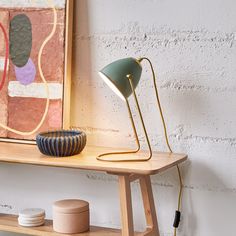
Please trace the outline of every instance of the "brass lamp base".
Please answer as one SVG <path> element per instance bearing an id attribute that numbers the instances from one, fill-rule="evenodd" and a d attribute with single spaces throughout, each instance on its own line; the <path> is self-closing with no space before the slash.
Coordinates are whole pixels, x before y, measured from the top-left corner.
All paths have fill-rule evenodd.
<path id="1" fill-rule="evenodd" d="M 133 117 L 130 107 L 128 99 L 126 99 L 126 103 L 128 110 L 132 126 L 134 132 L 135 138 L 137 145 L 137 149 L 132 151 L 114 152 L 100 154 L 97 158 L 97 160 L 103 161 L 116 162 L 129 162 L 146 161 L 150 160 L 152 156 L 152 151 L 149 139 L 144 122 L 139 104 L 135 90 L 133 86 L 132 79 L 131 75 L 127 75 L 127 79 L 129 79 L 130 84 L 135 100 L 135 101 L 138 111 L 142 125 L 145 135 L 149 150 L 150 155 L 146 158 L 142 158 L 126 159 L 125 158 L 119 159 L 105 159 L 101 157 L 112 155 L 122 155 L 136 153 L 140 150 L 140 143 L 137 132 Z"/>

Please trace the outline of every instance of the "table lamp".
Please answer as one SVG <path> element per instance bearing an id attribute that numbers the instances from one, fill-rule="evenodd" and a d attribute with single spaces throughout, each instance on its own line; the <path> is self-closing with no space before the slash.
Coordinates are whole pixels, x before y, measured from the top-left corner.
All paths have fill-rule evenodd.
<path id="1" fill-rule="evenodd" d="M 154 86 L 157 103 L 160 113 L 164 130 L 165 137 L 166 143 L 170 152 L 173 153 L 169 143 L 166 126 L 158 93 L 155 74 L 151 60 L 145 57 L 137 59 L 129 57 L 131 58 L 126 58 L 115 61 L 108 65 L 103 68 L 99 73 L 99 74 L 105 82 L 121 99 L 125 101 L 128 109 L 132 126 L 134 132 L 137 145 L 137 149 L 132 151 L 114 152 L 100 154 L 97 158 L 98 160 L 103 161 L 117 162 L 146 161 L 150 160 L 152 156 L 152 150 L 151 146 L 144 122 L 135 89 L 138 85 L 141 77 L 142 71 L 142 67 L 141 62 L 144 60 L 148 61 L 151 68 Z M 124 156 L 126 154 L 137 153 L 140 149 L 140 143 L 132 114 L 129 103 L 128 98 L 133 94 L 141 122 L 148 146 L 149 150 L 149 156 L 145 158 L 139 158 L 131 159 L 129 154 L 129 158 L 113 159 L 105 159 L 104 156 L 115 155 L 120 155 Z M 180 186 L 178 200 L 178 208 L 176 212 L 173 226 L 174 228 L 174 236 L 178 235 L 177 234 L 177 229 L 179 225 L 180 219 L 180 212 L 182 193 L 183 184 L 180 170 L 177 164 L 178 177 Z"/>
<path id="2" fill-rule="evenodd" d="M 147 161 L 151 159 L 152 155 L 152 150 L 148 135 L 146 129 L 141 110 L 139 104 L 135 89 L 138 85 L 141 77 L 142 71 L 142 67 L 141 62 L 146 59 L 149 63 L 151 68 L 156 97 L 164 129 L 166 142 L 170 152 L 172 152 L 169 144 L 165 122 L 158 93 L 158 91 L 156 83 L 156 79 L 153 67 L 149 58 L 143 57 L 139 59 L 131 58 L 126 58 L 115 61 L 108 65 L 103 68 L 99 73 L 99 74 L 105 82 L 122 100 L 126 102 L 130 118 L 136 141 L 137 145 L 137 149 L 136 150 L 120 152 L 116 152 L 100 154 L 97 159 L 105 161 L 113 161 L 117 162 L 122 161 Z M 138 158 L 132 159 L 128 158 L 112 159 L 105 159 L 104 156 L 113 155 L 117 154 L 118 155 L 136 153 L 140 150 L 140 143 L 131 110 L 128 98 L 132 95 L 134 96 L 135 101 L 143 129 L 147 143 L 149 151 L 149 156 L 145 158 Z"/>

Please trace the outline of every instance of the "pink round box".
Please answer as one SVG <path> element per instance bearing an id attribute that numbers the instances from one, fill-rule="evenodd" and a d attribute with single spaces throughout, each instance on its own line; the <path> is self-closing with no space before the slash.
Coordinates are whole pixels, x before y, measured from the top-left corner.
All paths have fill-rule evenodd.
<path id="1" fill-rule="evenodd" d="M 89 203 L 85 201 L 81 200 L 73 199 L 68 199 L 64 200 L 56 201 L 53 205 L 53 227 L 54 231 L 61 233 L 69 234 L 80 233 L 85 232 L 89 230 Z"/>

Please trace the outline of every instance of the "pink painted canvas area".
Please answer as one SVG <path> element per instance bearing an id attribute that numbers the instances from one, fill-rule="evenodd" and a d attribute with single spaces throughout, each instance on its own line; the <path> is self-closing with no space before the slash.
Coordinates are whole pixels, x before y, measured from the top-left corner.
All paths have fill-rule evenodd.
<path id="1" fill-rule="evenodd" d="M 21 8 L 17 7 L 13 8 L 6 8 L 2 7 L 0 2 L 0 22 L 6 31 L 8 36 L 9 44 L 11 43 L 10 39 L 11 23 L 15 16 L 24 15 L 30 20 L 32 31 L 32 46 L 28 60 L 26 64 L 22 66 L 16 66 L 10 55 L 6 79 L 3 87 L 0 91 L 0 124 L 14 130 L 22 132 L 22 135 L 7 129 L 0 126 L 0 138 L 19 139 L 34 140 L 38 132 L 51 130 L 61 129 L 63 121 L 63 97 L 53 96 L 59 92 L 50 89 L 49 98 L 49 104 L 45 119 L 37 131 L 29 135 L 25 134 L 35 129 L 43 118 L 47 101 L 46 93 L 43 89 L 46 87 L 39 69 L 39 52 L 46 39 L 52 31 L 55 16 L 52 8 Z M 47 41 L 43 49 L 40 63 L 43 75 L 47 83 L 49 88 L 55 88 L 51 85 L 55 84 L 61 88 L 61 94 L 63 94 L 65 58 L 65 8 L 56 8 L 56 13 L 57 19 L 55 31 L 51 39 Z M 4 40 L 3 33 L 0 31 L 0 82 L 3 77 L 3 61 L 5 56 L 6 48 L 4 45 Z"/>

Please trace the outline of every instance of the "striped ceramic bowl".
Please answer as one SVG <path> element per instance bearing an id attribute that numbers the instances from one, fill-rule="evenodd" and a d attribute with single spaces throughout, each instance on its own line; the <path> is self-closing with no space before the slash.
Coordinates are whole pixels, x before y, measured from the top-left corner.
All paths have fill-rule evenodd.
<path id="1" fill-rule="evenodd" d="M 81 131 L 69 130 L 57 130 L 59 131 L 45 132 L 41 133 L 36 136 L 36 142 L 38 147 L 41 152 L 42 153 L 46 155 L 59 157 L 63 157 L 75 155 L 81 152 L 84 148 L 86 144 L 86 135 L 85 133 Z"/>

